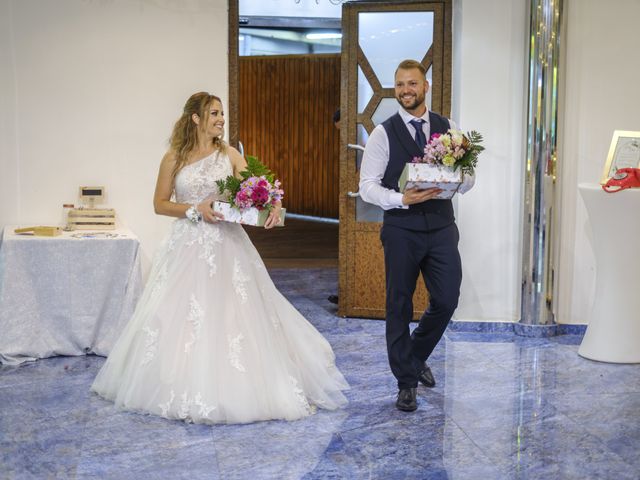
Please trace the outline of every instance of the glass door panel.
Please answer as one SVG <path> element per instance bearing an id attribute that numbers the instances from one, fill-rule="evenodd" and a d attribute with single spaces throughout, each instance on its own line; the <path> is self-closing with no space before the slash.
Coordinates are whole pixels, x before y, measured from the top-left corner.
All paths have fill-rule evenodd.
<path id="1" fill-rule="evenodd" d="M 383 88 L 393 88 L 395 69 L 401 61 L 408 58 L 420 61 L 425 57 L 433 42 L 434 22 L 434 12 L 426 12 L 414 11 L 412 12 L 362 12 L 358 14 L 359 26 L 358 41 L 361 47 Z"/>
<path id="2" fill-rule="evenodd" d="M 358 101 L 357 108 L 359 114 L 363 113 L 365 109 L 370 101 L 373 95 L 374 91 L 362 70 L 361 67 L 358 67 Z"/>

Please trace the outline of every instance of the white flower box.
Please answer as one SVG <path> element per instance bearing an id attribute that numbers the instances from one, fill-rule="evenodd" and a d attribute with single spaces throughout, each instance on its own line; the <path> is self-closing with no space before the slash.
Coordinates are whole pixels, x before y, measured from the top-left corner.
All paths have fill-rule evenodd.
<path id="1" fill-rule="evenodd" d="M 399 180 L 399 188 L 402 193 L 407 189 L 414 188 L 424 189 L 431 188 L 439 188 L 443 190 L 436 198 L 441 199 L 449 199 L 453 197 L 460 187 L 463 180 L 463 175 L 460 169 L 454 171 L 453 168 L 438 164 L 418 163 L 407 163 L 404 168 Z"/>
<path id="2" fill-rule="evenodd" d="M 259 226 L 264 226 L 269 214 L 269 210 L 259 210 L 254 207 L 242 210 L 232 207 L 230 203 L 218 201 L 213 201 L 213 210 L 222 214 L 225 222 L 239 223 L 244 225 Z M 281 211 L 281 221 L 277 226 L 283 227 L 284 224 L 286 209 L 282 208 Z"/>

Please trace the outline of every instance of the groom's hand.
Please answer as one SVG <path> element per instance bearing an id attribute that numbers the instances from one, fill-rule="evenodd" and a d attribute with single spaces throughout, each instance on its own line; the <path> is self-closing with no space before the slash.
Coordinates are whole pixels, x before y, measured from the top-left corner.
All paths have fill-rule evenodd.
<path id="1" fill-rule="evenodd" d="M 432 199 L 442 192 L 442 189 L 436 188 L 420 189 L 416 188 L 406 189 L 402 198 L 402 203 L 405 205 L 410 205 L 420 203 Z"/>

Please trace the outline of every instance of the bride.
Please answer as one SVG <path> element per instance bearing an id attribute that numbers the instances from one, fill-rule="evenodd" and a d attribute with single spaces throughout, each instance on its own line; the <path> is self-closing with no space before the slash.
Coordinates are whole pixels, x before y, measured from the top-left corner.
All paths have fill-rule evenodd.
<path id="1" fill-rule="evenodd" d="M 221 198 L 215 181 L 244 170 L 246 162 L 239 152 L 222 141 L 224 122 L 221 100 L 205 91 L 190 96 L 173 130 L 169 150 L 161 162 L 154 199 L 155 213 L 178 218 L 155 257 L 148 282 L 131 320 L 124 329 L 90 389 L 122 408 L 197 423 L 242 423 L 273 419 L 295 420 L 313 413 L 317 407 L 334 410 L 348 402 L 342 392 L 349 386 L 335 365 L 335 357 L 328 342 L 276 289 L 262 261 L 241 225 L 222 221 L 222 216 L 211 208 L 212 201 Z M 265 228 L 272 228 L 280 222 L 279 205 L 270 213 Z"/>

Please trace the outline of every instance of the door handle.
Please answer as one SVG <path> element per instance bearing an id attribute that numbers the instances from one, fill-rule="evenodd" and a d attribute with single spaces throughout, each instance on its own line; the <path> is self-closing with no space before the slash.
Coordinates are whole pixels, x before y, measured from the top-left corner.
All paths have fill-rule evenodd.
<path id="1" fill-rule="evenodd" d="M 362 146 L 357 144 L 347 144 L 347 147 L 351 149 L 358 150 L 364 152 L 365 150 L 366 149 Z M 347 196 L 351 198 L 356 198 L 360 197 L 360 196 L 359 192 L 353 192 L 349 191 L 348 193 L 347 191 Z"/>
<path id="2" fill-rule="evenodd" d="M 363 152 L 366 150 L 363 146 L 356 144 L 347 144 L 347 148 Z M 359 159 L 357 154 L 355 158 L 356 166 L 356 172 L 359 171 L 359 165 L 358 161 Z M 358 196 L 356 191 L 356 194 L 352 196 Z"/>
<path id="3" fill-rule="evenodd" d="M 357 150 L 364 152 L 365 150 L 366 149 L 362 146 L 357 144 L 347 144 L 347 148 L 349 148 Z"/>

